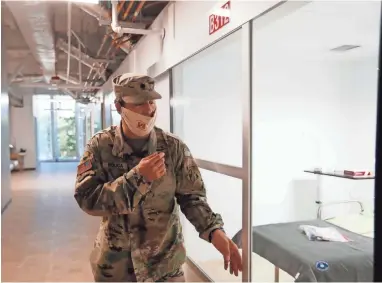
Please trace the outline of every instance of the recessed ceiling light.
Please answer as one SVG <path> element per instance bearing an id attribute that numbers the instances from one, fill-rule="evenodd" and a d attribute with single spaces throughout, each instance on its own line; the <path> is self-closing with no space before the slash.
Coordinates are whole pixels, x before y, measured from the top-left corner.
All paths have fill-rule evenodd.
<path id="1" fill-rule="evenodd" d="M 330 50 L 332 51 L 343 52 L 348 51 L 353 49 L 358 48 L 361 46 L 359 45 L 343 45 L 336 47 Z"/>

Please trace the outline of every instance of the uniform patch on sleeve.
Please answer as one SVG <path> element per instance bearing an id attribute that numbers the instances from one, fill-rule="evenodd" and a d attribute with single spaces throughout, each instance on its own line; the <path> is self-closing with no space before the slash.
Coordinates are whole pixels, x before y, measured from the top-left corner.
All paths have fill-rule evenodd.
<path id="1" fill-rule="evenodd" d="M 189 150 L 187 149 L 185 149 L 184 152 L 184 156 L 187 157 L 191 157 L 191 154 Z"/>
<path id="2" fill-rule="evenodd" d="M 92 169 L 93 165 L 93 159 L 91 159 L 93 158 L 89 159 L 78 165 L 77 170 L 77 175 L 80 175 Z"/>

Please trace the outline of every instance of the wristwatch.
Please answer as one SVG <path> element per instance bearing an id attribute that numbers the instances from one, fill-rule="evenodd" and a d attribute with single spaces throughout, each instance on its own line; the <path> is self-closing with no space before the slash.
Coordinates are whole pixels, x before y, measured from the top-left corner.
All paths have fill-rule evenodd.
<path id="1" fill-rule="evenodd" d="M 212 242 L 212 238 L 213 234 L 216 230 L 220 230 L 224 232 L 225 234 L 225 230 L 222 228 L 216 228 L 212 230 L 209 234 L 209 238 L 208 239 L 210 243 Z"/>

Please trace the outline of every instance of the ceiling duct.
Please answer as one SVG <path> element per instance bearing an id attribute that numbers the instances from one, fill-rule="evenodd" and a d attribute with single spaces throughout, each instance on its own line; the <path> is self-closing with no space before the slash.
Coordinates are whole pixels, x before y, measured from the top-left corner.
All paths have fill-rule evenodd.
<path id="1" fill-rule="evenodd" d="M 46 82 L 49 82 L 50 78 L 55 75 L 55 69 L 56 57 L 54 45 L 54 39 L 52 31 L 51 20 L 49 13 L 49 2 L 43 1 L 4 1 L 13 15 L 16 23 L 20 30 L 35 59 L 39 62 L 43 70 L 44 77 Z"/>
<path id="2" fill-rule="evenodd" d="M 118 19 L 118 14 L 117 7 L 118 1 L 114 0 L 111 1 L 112 5 L 112 12 L 111 27 L 114 32 L 120 35 L 125 33 L 130 34 L 135 34 L 146 35 L 154 33 L 161 33 L 164 38 L 164 29 L 140 29 L 128 28 L 124 28 L 119 24 Z"/>
<path id="3" fill-rule="evenodd" d="M 57 41 L 57 48 L 61 50 L 67 54 L 67 55 L 72 57 L 76 59 L 82 63 L 90 68 L 95 68 L 100 75 L 103 76 L 106 69 L 99 65 L 101 64 L 99 60 L 95 59 L 84 53 L 77 48 L 72 46 L 70 48 L 71 52 L 70 53 L 68 52 L 69 46 L 70 45 L 63 40 L 63 39 L 59 38 Z"/>
<path id="4" fill-rule="evenodd" d="M 23 96 L 21 97 L 18 96 L 14 94 L 15 93 L 11 90 L 8 91 L 9 95 L 9 101 L 11 106 L 18 108 L 23 108 L 24 104 Z"/>
<path id="5" fill-rule="evenodd" d="M 55 84 L 45 83 L 18 83 L 12 85 L 15 86 L 22 88 L 44 88 L 53 90 L 57 89 L 68 90 L 90 90 L 99 89 L 102 87 L 100 86 L 87 86 L 79 84 L 63 84 L 59 83 Z"/>
<path id="6" fill-rule="evenodd" d="M 98 20 L 100 25 L 108 23 L 114 31 L 118 30 L 118 33 L 124 32 L 128 31 L 133 34 L 146 34 L 154 32 L 145 29 L 145 24 L 139 23 L 129 23 L 123 22 L 119 23 L 118 21 L 114 20 L 114 24 L 111 15 L 110 17 L 109 11 L 100 5 L 96 4 L 92 4 L 75 2 L 75 4 L 85 12 L 94 17 Z M 123 42 L 120 47 L 124 52 L 128 54 L 131 49 L 131 43 L 127 42 Z"/>
<path id="7" fill-rule="evenodd" d="M 89 4 L 85 3 L 75 2 L 75 4 L 85 12 L 90 15 L 94 17 L 100 22 L 110 19 L 110 17 L 108 11 L 99 5 L 97 4 Z"/>
<path id="8" fill-rule="evenodd" d="M 90 15 L 96 18 L 99 22 L 101 25 L 101 22 L 108 21 L 111 23 L 111 18 L 109 15 L 108 11 L 100 5 L 96 4 L 92 4 L 75 2 L 76 5 L 85 12 Z M 126 53 L 128 54 L 130 51 L 130 44 L 127 42 L 122 44 L 120 48 Z"/>

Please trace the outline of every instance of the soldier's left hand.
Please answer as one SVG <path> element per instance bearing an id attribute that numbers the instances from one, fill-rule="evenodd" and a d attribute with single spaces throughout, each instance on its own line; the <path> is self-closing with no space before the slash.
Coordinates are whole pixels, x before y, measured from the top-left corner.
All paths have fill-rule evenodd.
<path id="1" fill-rule="evenodd" d="M 224 261 L 224 267 L 226 271 L 229 265 L 230 269 L 230 273 L 238 276 L 239 271 L 242 271 L 242 258 L 238 249 L 235 243 L 230 239 L 229 239 L 223 231 L 219 230 L 214 230 L 212 237 L 212 243 L 219 252 L 223 255 Z"/>

